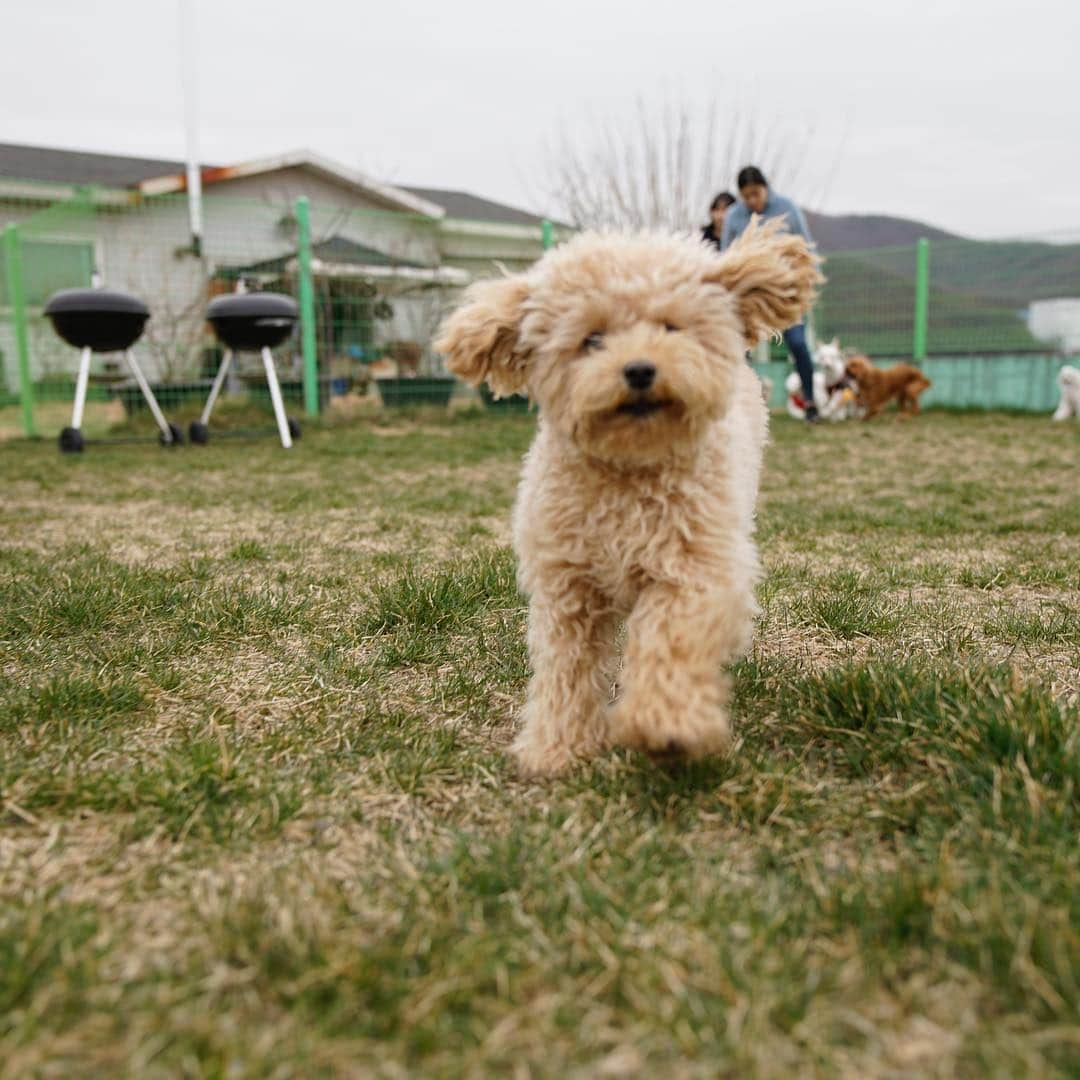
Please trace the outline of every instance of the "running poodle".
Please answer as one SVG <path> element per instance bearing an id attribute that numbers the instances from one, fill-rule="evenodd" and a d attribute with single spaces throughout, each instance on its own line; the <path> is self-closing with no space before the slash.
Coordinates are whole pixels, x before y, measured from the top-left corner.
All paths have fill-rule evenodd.
<path id="1" fill-rule="evenodd" d="M 541 406 L 538 433 L 525 461 L 513 522 L 520 583 L 530 598 L 528 637 L 533 672 L 515 752 L 525 774 L 554 774 L 615 744 L 657 755 L 703 755 L 725 749 L 730 737 L 725 666 L 751 645 L 759 564 L 753 537 L 755 502 L 768 421 L 759 381 L 743 358 L 749 345 L 797 321 L 809 307 L 821 276 L 806 242 L 769 226 L 752 228 L 722 256 L 690 239 L 661 235 L 581 234 L 521 275 L 475 284 L 442 329 L 437 345 L 453 371 L 475 385 L 485 379 L 496 394 L 528 393 Z M 618 628 L 625 619 L 627 632 L 617 701 L 611 702 Z"/>

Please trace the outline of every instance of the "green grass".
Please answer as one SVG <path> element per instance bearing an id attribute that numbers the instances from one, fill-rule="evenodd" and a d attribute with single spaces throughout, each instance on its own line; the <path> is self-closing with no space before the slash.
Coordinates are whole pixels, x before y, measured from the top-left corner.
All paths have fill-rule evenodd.
<path id="1" fill-rule="evenodd" d="M 802 614 L 807 625 L 823 629 L 842 639 L 851 639 L 859 637 L 881 637 L 891 634 L 901 622 L 901 616 L 894 605 L 884 600 L 880 586 L 850 571 L 842 571 L 798 599 L 796 607 Z"/>
<path id="2" fill-rule="evenodd" d="M 758 529 L 766 572 L 756 648 L 734 671 L 735 748 L 728 758 L 663 769 L 620 751 L 554 783 L 524 783 L 504 756 L 528 675 L 522 603 L 508 546 L 509 510 L 532 419 L 447 413 L 310 429 L 291 454 L 266 441 L 227 440 L 173 454 L 149 445 L 94 446 L 80 459 L 61 459 L 51 444 L 0 444 L 0 960 L 0 1075 L 277 1075 L 1075 1076 L 1080 1036 L 1080 601 L 1080 506 L 1074 481 L 1080 431 L 1039 418 L 926 415 L 915 422 L 806 429 L 778 418 L 769 452 Z"/>

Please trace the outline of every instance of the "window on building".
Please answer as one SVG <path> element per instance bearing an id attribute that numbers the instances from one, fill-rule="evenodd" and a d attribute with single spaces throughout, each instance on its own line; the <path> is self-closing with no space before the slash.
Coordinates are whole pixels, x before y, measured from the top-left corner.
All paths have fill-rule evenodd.
<path id="1" fill-rule="evenodd" d="M 93 243 L 88 241 L 73 241 L 30 239 L 23 238 L 21 246 L 26 305 L 41 308 L 52 293 L 63 288 L 90 286 L 95 261 Z M 10 303 L 5 261 L 0 260 L 0 307 L 7 307 Z"/>

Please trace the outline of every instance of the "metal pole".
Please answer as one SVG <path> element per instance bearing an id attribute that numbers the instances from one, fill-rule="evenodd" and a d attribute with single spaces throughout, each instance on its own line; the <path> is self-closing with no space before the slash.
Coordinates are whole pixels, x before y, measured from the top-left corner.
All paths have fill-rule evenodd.
<path id="1" fill-rule="evenodd" d="M 554 230 L 553 223 L 548 219 L 543 219 L 541 225 L 541 239 L 542 247 L 545 251 L 554 247 Z"/>
<path id="2" fill-rule="evenodd" d="M 127 350 L 126 359 L 147 404 L 167 446 L 173 442 L 173 435 L 168 423 L 162 412 L 150 387 L 136 360 L 133 350 Z"/>
<path id="3" fill-rule="evenodd" d="M 917 363 L 925 359 L 927 350 L 929 283 L 929 241 L 925 238 L 920 238 L 917 243 L 916 256 L 915 300 L 913 342 L 913 360 Z"/>
<path id="4" fill-rule="evenodd" d="M 282 446 L 287 449 L 292 447 L 292 440 L 284 405 L 271 351 L 268 347 L 264 347 L 261 351 L 265 372 Z"/>
<path id="5" fill-rule="evenodd" d="M 314 290 L 312 268 L 312 252 L 309 202 L 305 195 L 297 199 L 295 211 L 298 227 L 298 283 L 300 314 L 301 345 L 303 360 L 303 382 L 305 409 L 306 415 L 315 417 L 319 415 L 318 363 L 317 358 Z"/>
<path id="6" fill-rule="evenodd" d="M 34 393 L 30 367 L 30 356 L 20 238 L 17 226 L 13 223 L 7 226 L 4 233 L 8 303 L 11 309 L 17 356 L 21 411 L 24 434 L 29 438 L 37 435 L 34 412 Z"/>
<path id="7" fill-rule="evenodd" d="M 204 426 L 208 425 L 213 409 L 230 367 L 233 355 L 231 350 L 226 350 L 217 372 L 200 418 L 200 423 Z"/>
<path id="8" fill-rule="evenodd" d="M 91 350 L 88 346 L 81 349 L 80 364 L 77 378 L 71 425 L 76 430 L 80 429 L 83 422 L 85 402 L 87 394 L 91 355 Z"/>
<path id="9" fill-rule="evenodd" d="M 195 47 L 195 25 L 194 0 L 179 0 L 180 39 L 179 44 L 186 141 L 186 171 L 192 251 L 196 256 L 201 256 L 203 235 L 201 169 L 198 162 L 198 149 L 197 128 L 198 106 Z"/>

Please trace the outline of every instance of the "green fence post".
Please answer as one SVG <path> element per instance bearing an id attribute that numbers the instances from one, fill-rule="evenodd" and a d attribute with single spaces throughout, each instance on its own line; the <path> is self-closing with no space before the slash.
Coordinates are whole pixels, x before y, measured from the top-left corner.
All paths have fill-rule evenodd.
<path id="1" fill-rule="evenodd" d="M 925 238 L 920 238 L 917 243 L 916 256 L 915 300 L 913 340 L 913 360 L 917 363 L 926 359 L 927 349 L 929 283 L 929 241 Z"/>
<path id="2" fill-rule="evenodd" d="M 20 401 L 24 434 L 33 438 L 36 434 L 34 410 L 34 393 L 30 367 L 30 355 L 20 237 L 16 225 L 12 223 L 6 227 L 4 237 L 8 300 L 12 315 L 17 355 Z"/>
<path id="3" fill-rule="evenodd" d="M 296 202 L 295 211 L 298 227 L 298 272 L 301 342 L 303 361 L 303 382 L 305 411 L 308 416 L 318 416 L 320 410 L 317 359 L 314 290 L 312 268 L 312 253 L 309 204 L 307 197 L 301 195 Z"/>
<path id="4" fill-rule="evenodd" d="M 544 219 L 541 224 L 541 237 L 542 247 L 545 251 L 551 249 L 554 245 L 554 231 L 553 224 L 549 219 Z"/>

